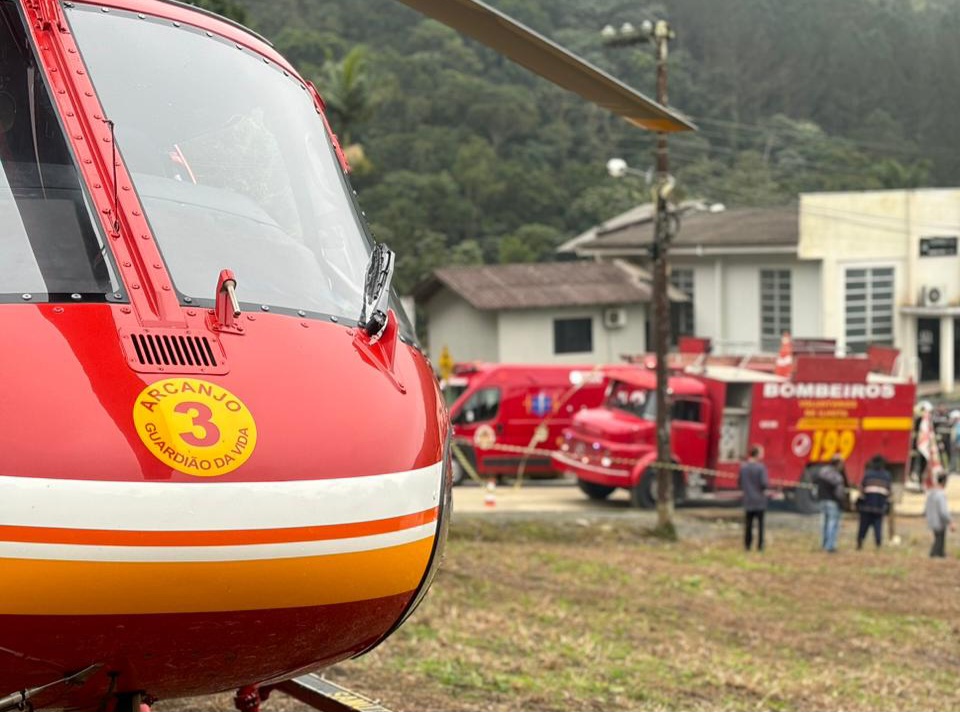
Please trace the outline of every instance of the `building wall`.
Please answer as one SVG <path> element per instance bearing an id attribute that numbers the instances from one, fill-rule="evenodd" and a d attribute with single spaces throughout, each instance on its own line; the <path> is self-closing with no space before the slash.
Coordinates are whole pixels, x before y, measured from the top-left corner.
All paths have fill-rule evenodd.
<path id="1" fill-rule="evenodd" d="M 933 237 L 960 237 L 960 189 L 934 189 L 803 194 L 800 203 L 800 258 L 821 261 L 823 271 L 821 311 L 824 335 L 838 340 L 841 347 L 846 346 L 845 277 L 847 269 L 865 267 L 892 267 L 894 271 L 894 345 L 903 352 L 908 370 L 917 375 L 917 317 L 942 319 L 941 340 L 941 383 L 945 391 L 953 388 L 953 311 L 960 307 L 960 256 L 921 256 L 921 240 Z M 945 292 L 944 304 L 925 313 L 921 298 L 925 286 L 937 286 Z"/>
<path id="2" fill-rule="evenodd" d="M 424 306 L 427 322 L 428 341 L 427 346 L 428 353 L 435 363 L 445 346 L 455 361 L 497 361 L 499 356 L 497 318 L 495 313 L 480 311 L 473 308 L 463 299 L 444 287 L 439 290 Z"/>
<path id="3" fill-rule="evenodd" d="M 754 353 L 761 350 L 761 272 L 768 269 L 789 270 L 791 283 L 791 331 L 796 336 L 813 338 L 821 336 L 821 279 L 818 261 L 800 262 L 792 255 L 753 255 L 746 254 L 702 257 L 677 256 L 671 259 L 672 267 L 694 269 L 694 321 L 697 335 L 713 339 L 715 353 Z"/>
<path id="4" fill-rule="evenodd" d="M 624 327 L 608 329 L 604 324 L 604 307 L 596 307 L 515 310 L 501 311 L 498 317 L 500 340 L 498 360 L 505 363 L 564 363 L 573 364 L 590 363 L 597 364 L 622 362 L 621 355 L 642 353 L 646 351 L 645 330 L 647 311 L 645 305 L 629 305 L 624 307 L 627 317 Z M 555 354 L 553 322 L 558 318 L 586 318 L 592 318 L 592 351 L 588 353 Z"/>
<path id="5" fill-rule="evenodd" d="M 910 203 L 907 191 L 870 191 L 864 192 L 801 194 L 800 211 L 800 239 L 797 255 L 802 259 L 820 260 L 822 267 L 822 296 L 821 317 L 824 337 L 837 339 L 839 347 L 845 347 L 844 290 L 845 270 L 851 267 L 876 267 L 891 266 L 895 267 L 896 298 L 901 304 L 908 299 L 907 282 L 902 278 L 907 257 Z M 895 334 L 900 332 L 899 320 L 895 318 Z"/>

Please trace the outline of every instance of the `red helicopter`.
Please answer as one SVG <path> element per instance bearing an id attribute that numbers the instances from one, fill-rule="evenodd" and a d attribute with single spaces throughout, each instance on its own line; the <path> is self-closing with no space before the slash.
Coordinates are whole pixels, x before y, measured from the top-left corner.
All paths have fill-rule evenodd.
<path id="1" fill-rule="evenodd" d="M 137 712 L 153 700 L 239 689 L 238 708 L 253 711 L 272 686 L 291 691 L 292 679 L 368 651 L 394 631 L 421 601 L 439 564 L 450 512 L 449 423 L 436 378 L 390 290 L 394 254 L 372 240 L 348 180 L 349 167 L 325 117 L 321 96 L 265 40 L 226 19 L 171 0 L 0 0 L 0 323 L 6 342 L 0 358 L 0 711 L 29 708 Z M 475 0 L 411 0 L 405 3 L 493 46 L 522 64 L 644 126 L 661 131 L 686 130 L 691 124 Z"/>

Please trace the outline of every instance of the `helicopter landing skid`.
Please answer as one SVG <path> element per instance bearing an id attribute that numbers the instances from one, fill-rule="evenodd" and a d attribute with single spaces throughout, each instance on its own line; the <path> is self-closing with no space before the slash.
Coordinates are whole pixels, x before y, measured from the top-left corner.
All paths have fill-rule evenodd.
<path id="1" fill-rule="evenodd" d="M 386 708 L 372 700 L 349 690 L 320 676 L 318 673 L 303 675 L 270 687 L 276 689 L 321 712 L 391 712 Z"/>

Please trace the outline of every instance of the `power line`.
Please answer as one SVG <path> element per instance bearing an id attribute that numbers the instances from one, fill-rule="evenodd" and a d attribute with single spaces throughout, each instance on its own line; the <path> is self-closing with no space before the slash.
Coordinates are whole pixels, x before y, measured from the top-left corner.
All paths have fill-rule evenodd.
<path id="1" fill-rule="evenodd" d="M 870 148 L 881 148 L 896 152 L 927 156 L 918 149 L 912 149 L 901 144 L 878 141 L 868 141 L 837 135 L 829 134 L 821 129 L 822 133 L 818 135 L 812 135 L 802 128 L 765 126 L 761 125 L 707 118 L 698 118 L 696 123 L 725 127 L 767 135 L 782 133 L 787 134 L 793 134 L 799 137 L 840 142 Z M 956 155 L 960 155 L 960 151 L 948 149 L 946 152 Z M 944 148 L 941 144 L 938 148 Z"/>
<path id="2" fill-rule="evenodd" d="M 800 130 L 780 129 L 765 129 L 742 124 L 743 130 L 757 132 L 768 138 L 775 138 L 779 144 L 771 147 L 780 151 L 786 148 L 801 148 L 800 138 L 819 141 L 825 145 L 838 145 L 856 148 L 870 148 L 874 154 L 879 148 L 889 153 L 920 160 L 933 160 L 933 156 L 919 148 L 912 149 L 902 145 L 882 142 L 868 142 L 824 134 L 817 136 L 809 136 Z M 730 139 L 729 133 L 717 128 L 701 128 L 696 135 L 717 139 Z M 619 143 L 626 146 L 637 145 L 648 146 L 646 139 L 634 135 L 626 138 Z M 928 148 L 936 148 L 939 154 L 960 156 L 960 152 L 952 150 L 940 144 Z M 737 153 L 745 149 L 737 149 L 727 146 L 717 146 L 710 142 L 711 149 L 718 152 L 726 151 Z M 697 120 L 702 124 L 718 123 L 707 119 Z M 688 136 L 676 136 L 675 140 L 686 140 Z M 758 150 L 755 146 L 751 149 Z"/>

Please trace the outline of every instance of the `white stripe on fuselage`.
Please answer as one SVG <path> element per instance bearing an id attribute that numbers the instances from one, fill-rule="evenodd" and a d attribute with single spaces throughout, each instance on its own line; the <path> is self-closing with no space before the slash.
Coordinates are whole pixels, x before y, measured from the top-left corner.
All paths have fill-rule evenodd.
<path id="1" fill-rule="evenodd" d="M 439 505 L 441 494 L 441 462 L 420 469 L 386 474 L 318 480 L 270 482 L 222 482 L 205 480 L 192 483 L 95 481 L 0 476 L 0 525 L 131 531 L 208 531 L 266 529 L 346 524 L 392 518 L 421 512 Z"/>

